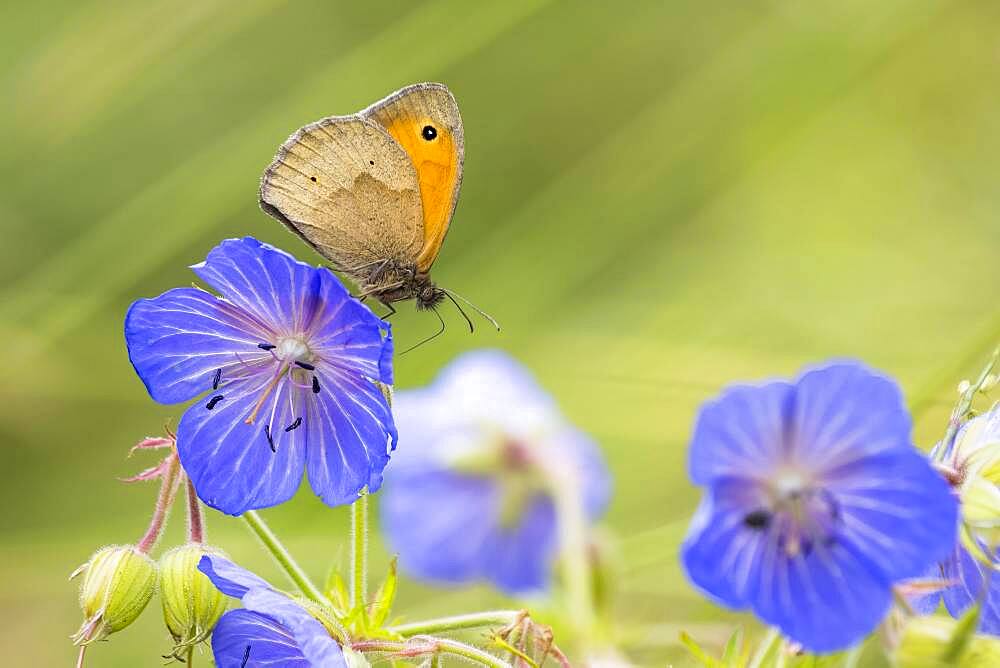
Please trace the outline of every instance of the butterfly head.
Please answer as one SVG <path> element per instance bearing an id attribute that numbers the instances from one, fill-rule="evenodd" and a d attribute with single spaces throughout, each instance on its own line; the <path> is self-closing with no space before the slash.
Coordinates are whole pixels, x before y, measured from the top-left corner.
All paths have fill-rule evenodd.
<path id="1" fill-rule="evenodd" d="M 437 306 L 445 298 L 446 294 L 444 290 L 440 288 L 426 275 L 417 275 L 414 281 L 413 292 L 416 304 L 418 310 L 422 310 L 431 309 Z"/>

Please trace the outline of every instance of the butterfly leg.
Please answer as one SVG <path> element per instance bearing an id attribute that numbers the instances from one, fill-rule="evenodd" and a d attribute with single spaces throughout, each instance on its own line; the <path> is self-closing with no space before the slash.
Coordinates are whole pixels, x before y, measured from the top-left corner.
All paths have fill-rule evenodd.
<path id="1" fill-rule="evenodd" d="M 382 320 L 386 321 L 393 315 L 397 312 L 397 311 L 391 303 L 385 305 L 391 310 L 386 315 L 382 316 Z"/>

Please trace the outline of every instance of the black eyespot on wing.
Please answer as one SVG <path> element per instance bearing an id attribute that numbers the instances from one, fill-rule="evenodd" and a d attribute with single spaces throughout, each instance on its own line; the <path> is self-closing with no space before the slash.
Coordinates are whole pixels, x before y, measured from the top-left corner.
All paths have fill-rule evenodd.
<path id="1" fill-rule="evenodd" d="M 312 182 L 317 182 L 317 178 L 315 176 L 311 176 L 310 178 Z"/>
<path id="2" fill-rule="evenodd" d="M 423 127 L 421 134 L 424 139 L 428 141 L 434 140 L 437 136 L 437 132 L 436 128 L 430 125 L 427 125 Z"/>
<path id="3" fill-rule="evenodd" d="M 373 160 L 369 160 L 369 164 L 372 166 L 374 166 L 375 162 Z"/>

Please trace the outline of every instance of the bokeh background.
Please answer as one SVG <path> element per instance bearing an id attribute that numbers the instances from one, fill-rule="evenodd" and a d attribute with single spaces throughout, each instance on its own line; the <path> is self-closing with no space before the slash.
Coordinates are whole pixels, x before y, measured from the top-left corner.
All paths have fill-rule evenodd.
<path id="1" fill-rule="evenodd" d="M 643 665 L 684 664 L 676 639 L 681 627 L 713 646 L 743 617 L 720 612 L 688 587 L 677 565 L 676 550 L 698 496 L 684 475 L 686 443 L 697 405 L 729 381 L 794 373 L 802 364 L 836 355 L 858 357 L 898 377 L 915 411 L 917 443 L 930 445 L 942 431 L 957 382 L 977 369 L 1000 336 L 1000 186 L 1000 4 L 986 0 L 569 2 L 547 0 L 384 2 L 38 0 L 0 6 L 0 448 L 0 637 L 4 665 L 69 666 L 75 653 L 67 637 L 81 621 L 68 574 L 102 544 L 136 541 L 144 530 L 156 487 L 116 482 L 153 462 L 142 455 L 126 460 L 128 446 L 183 410 L 153 404 L 128 365 L 121 323 L 129 302 L 191 281 L 187 268 L 222 238 L 250 234 L 317 262 L 319 258 L 256 207 L 257 179 L 279 143 L 297 127 L 322 116 L 352 112 L 408 83 L 434 79 L 448 84 L 461 104 L 467 144 L 464 192 L 434 277 L 492 311 L 505 327 L 501 335 L 484 326 L 471 336 L 453 311 L 446 335 L 397 360 L 398 388 L 420 386 L 461 349 L 501 347 L 530 365 L 570 418 L 601 441 L 618 490 L 605 523 L 620 538 L 620 617 L 630 630 L 625 647 Z M 263 513 L 315 576 L 346 557 L 347 514 L 324 507 L 305 490 L 291 504 Z M 170 644 L 153 607 L 134 626 L 88 653 L 89 666 L 156 666 Z M 485 588 L 444 592 L 406 581 L 399 605 L 412 618 L 507 603 Z M 239 521 L 212 513 L 208 519 L 212 540 L 277 583 L 285 582 Z M 433 318 L 405 307 L 394 322 L 400 347 L 417 341 L 437 327 Z M 175 517 L 163 547 L 181 541 L 183 521 Z M 375 572 L 388 558 L 376 544 Z"/>

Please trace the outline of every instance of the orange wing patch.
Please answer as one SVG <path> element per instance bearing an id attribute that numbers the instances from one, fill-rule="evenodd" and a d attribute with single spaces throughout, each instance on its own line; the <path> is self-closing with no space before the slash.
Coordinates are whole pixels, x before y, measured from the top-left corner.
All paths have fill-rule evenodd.
<path id="1" fill-rule="evenodd" d="M 458 171 L 460 167 L 455 138 L 447 128 L 429 118 L 395 118 L 385 129 L 402 147 L 411 159 L 416 170 L 422 199 L 424 224 L 424 244 L 416 261 L 419 272 L 427 272 L 436 258 L 446 235 L 458 193 Z"/>

